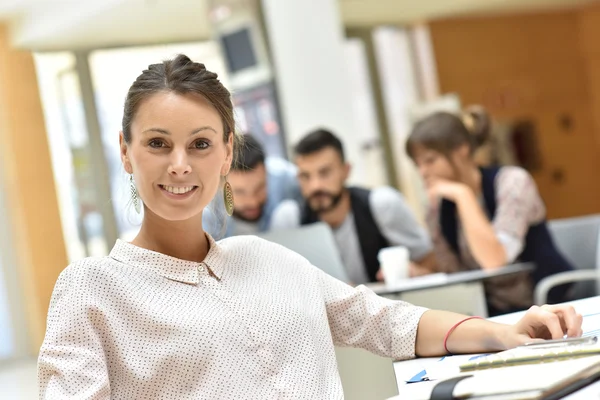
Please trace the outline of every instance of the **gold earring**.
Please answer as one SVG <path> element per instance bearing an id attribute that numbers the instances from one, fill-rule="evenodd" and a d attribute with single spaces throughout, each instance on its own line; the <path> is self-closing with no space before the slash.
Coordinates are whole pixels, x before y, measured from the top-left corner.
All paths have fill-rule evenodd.
<path id="1" fill-rule="evenodd" d="M 140 214 L 141 210 L 141 204 L 137 189 L 133 180 L 133 177 L 131 173 L 130 178 L 130 190 L 132 202 L 137 213 Z"/>
<path id="2" fill-rule="evenodd" d="M 233 192 L 230 184 L 227 180 L 227 175 L 225 175 L 225 182 L 223 191 L 224 193 L 224 198 L 225 210 L 227 214 L 227 215 L 231 216 L 233 215 L 234 207 L 234 201 Z"/>

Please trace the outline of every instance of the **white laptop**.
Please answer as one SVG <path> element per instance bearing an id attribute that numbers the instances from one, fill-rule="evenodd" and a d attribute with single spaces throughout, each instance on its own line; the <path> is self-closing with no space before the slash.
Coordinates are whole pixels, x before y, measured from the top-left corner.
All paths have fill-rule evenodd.
<path id="1" fill-rule="evenodd" d="M 307 225 L 292 229 L 276 230 L 260 233 L 255 235 L 262 238 L 281 245 L 303 256 L 315 266 L 319 268 L 328 274 L 344 282 L 350 282 L 337 247 L 331 228 L 325 223 L 319 222 L 313 224 Z"/>

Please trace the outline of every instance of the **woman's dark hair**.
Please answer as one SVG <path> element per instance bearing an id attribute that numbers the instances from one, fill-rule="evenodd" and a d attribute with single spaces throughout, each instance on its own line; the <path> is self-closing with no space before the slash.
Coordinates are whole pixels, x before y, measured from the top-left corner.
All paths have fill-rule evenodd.
<path id="1" fill-rule="evenodd" d="M 472 154 L 480 147 L 487 142 L 491 135 L 491 123 L 489 115 L 483 107 L 479 106 L 471 106 L 466 108 L 461 116 L 446 112 L 437 112 L 416 123 L 406 143 L 406 150 L 408 155 L 414 159 L 416 148 L 420 147 L 437 151 L 449 158 L 452 152 L 463 145 L 468 145 Z"/>
<path id="2" fill-rule="evenodd" d="M 170 60 L 166 60 L 159 64 L 152 64 L 139 75 L 128 91 L 125 102 L 122 123 L 123 136 L 126 143 L 131 143 L 131 125 L 140 104 L 144 100 L 157 93 L 164 92 L 174 92 L 180 94 L 187 94 L 191 93 L 199 95 L 208 100 L 221 116 L 223 127 L 223 141 L 227 141 L 230 133 L 235 131 L 233 107 L 230 93 L 218 79 L 217 74 L 207 70 L 203 64 L 191 61 L 187 56 L 181 54 Z M 234 141 L 238 138 L 234 134 Z"/>

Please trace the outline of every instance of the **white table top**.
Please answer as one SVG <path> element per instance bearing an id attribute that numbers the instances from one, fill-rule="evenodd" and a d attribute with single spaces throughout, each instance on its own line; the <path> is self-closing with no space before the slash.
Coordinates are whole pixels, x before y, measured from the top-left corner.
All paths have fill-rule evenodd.
<path id="1" fill-rule="evenodd" d="M 574 306 L 578 313 L 584 315 L 583 327 L 584 335 L 594 333 L 600 331 L 600 296 L 588 298 L 566 303 Z M 406 385 L 406 381 L 420 371 L 437 362 L 441 357 L 434 357 L 430 358 L 421 358 L 410 360 L 393 362 L 399 394 L 402 394 L 402 387 Z M 490 321 L 502 323 L 513 324 L 519 320 L 525 312 L 525 311 L 489 318 Z M 594 386 L 599 389 L 593 389 L 599 392 L 600 388 Z"/>
<path id="2" fill-rule="evenodd" d="M 495 277 L 531 271 L 535 266 L 530 263 L 519 263 L 492 270 L 479 270 L 465 271 L 447 274 L 443 273 L 439 273 L 408 279 L 398 283 L 392 287 L 388 287 L 383 283 L 373 283 L 365 285 L 380 295 L 387 295 L 446 286 L 457 284 L 481 281 Z"/>

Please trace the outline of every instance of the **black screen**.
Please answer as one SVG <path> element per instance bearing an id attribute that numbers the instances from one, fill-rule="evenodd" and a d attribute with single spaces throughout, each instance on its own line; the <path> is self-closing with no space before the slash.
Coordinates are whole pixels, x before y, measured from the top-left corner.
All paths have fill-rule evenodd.
<path id="1" fill-rule="evenodd" d="M 246 68 L 256 65 L 256 57 L 252 46 L 249 29 L 245 28 L 221 37 L 222 42 L 230 73 L 235 73 Z"/>

